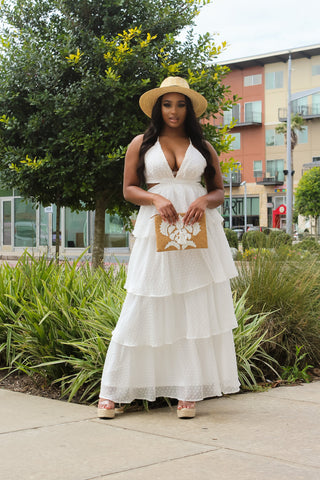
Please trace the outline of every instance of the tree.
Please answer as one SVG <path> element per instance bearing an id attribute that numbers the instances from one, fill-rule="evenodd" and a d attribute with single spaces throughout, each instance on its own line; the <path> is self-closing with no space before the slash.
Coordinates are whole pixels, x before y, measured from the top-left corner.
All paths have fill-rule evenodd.
<path id="1" fill-rule="evenodd" d="M 297 213 L 306 216 L 310 216 L 314 218 L 315 222 L 315 231 L 317 236 L 318 230 L 318 218 L 320 215 L 320 167 L 314 167 L 307 171 L 306 171 L 300 180 L 297 188 L 295 194 L 295 209 Z"/>
<path id="2" fill-rule="evenodd" d="M 305 123 L 303 117 L 297 113 L 291 116 L 291 171 L 294 172 L 293 167 L 293 152 L 295 147 L 296 147 L 298 140 L 298 136 L 297 132 L 302 130 L 304 129 L 304 125 Z M 287 123 L 283 122 L 276 127 L 276 132 L 284 134 L 284 135 L 286 139 L 287 133 Z"/>
<path id="3" fill-rule="evenodd" d="M 208 0 L 71 0 L 28 0 L 22 1 L 3 2 L 0 17 L 9 26 L 3 33 L 0 72 L 0 137 L 1 179 L 7 186 L 17 188 L 22 195 L 44 205 L 55 202 L 58 212 L 63 205 L 74 210 L 95 210 L 95 223 L 93 253 L 94 267 L 102 262 L 104 250 L 105 212 L 118 213 L 127 220 L 134 207 L 123 201 L 122 182 L 123 161 L 127 145 L 135 135 L 145 130 L 146 120 L 138 108 L 138 98 L 144 91 L 158 85 L 167 75 L 180 75 L 186 77 L 193 88 L 205 95 L 209 102 L 209 111 L 214 115 L 231 104 L 229 89 L 220 82 L 229 69 L 213 62 L 224 46 L 216 46 L 209 34 L 194 39 L 192 25 L 198 10 Z M 205 127 L 207 137 L 215 146 L 218 152 L 227 151 L 231 138 L 208 123 Z M 191 26 L 185 41 L 177 41 L 177 36 L 187 25 Z"/>

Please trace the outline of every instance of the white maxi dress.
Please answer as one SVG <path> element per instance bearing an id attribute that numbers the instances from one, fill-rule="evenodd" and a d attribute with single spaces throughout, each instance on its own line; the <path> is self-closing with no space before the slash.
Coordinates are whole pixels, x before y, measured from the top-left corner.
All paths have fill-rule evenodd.
<path id="1" fill-rule="evenodd" d="M 121 403 L 129 403 L 135 399 L 154 401 L 157 397 L 168 397 L 188 401 L 198 401 L 204 398 L 238 392 L 239 384 L 232 330 L 237 326 L 229 280 L 237 273 L 222 226 L 222 218 L 216 209 L 206 209 L 208 248 L 161 252 L 157 252 L 154 225 L 155 206 L 140 206 L 134 230 L 135 241 L 129 261 L 126 285 L 127 295 L 107 352 L 102 378 L 100 396 Z M 163 196 L 172 202 L 177 212 L 184 213 L 196 198 L 205 194 L 207 190 L 199 183 L 207 162 L 198 150 L 190 143 L 179 171 L 174 176 L 158 141 L 145 154 L 145 176 L 147 184 L 158 183 L 149 191 Z"/>

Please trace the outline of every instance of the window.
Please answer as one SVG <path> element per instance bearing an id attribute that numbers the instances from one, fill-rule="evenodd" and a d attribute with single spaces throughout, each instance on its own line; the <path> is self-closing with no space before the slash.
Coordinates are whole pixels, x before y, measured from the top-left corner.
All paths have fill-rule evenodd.
<path id="1" fill-rule="evenodd" d="M 283 88 L 283 71 L 277 71 L 275 72 L 270 72 L 266 73 L 266 89 L 272 89 Z"/>
<path id="2" fill-rule="evenodd" d="M 260 74 L 254 74 L 256 75 L 245 76 L 244 79 L 244 85 L 245 87 L 250 86 L 258 85 L 262 83 L 262 75 Z"/>
<path id="3" fill-rule="evenodd" d="M 320 64 L 315 64 L 317 65 L 313 65 L 312 68 L 312 74 L 313 76 L 318 75 L 320 75 Z"/>
<path id="4" fill-rule="evenodd" d="M 312 115 L 320 115 L 320 93 L 317 93 L 312 95 Z"/>
<path id="5" fill-rule="evenodd" d="M 307 115 L 308 113 L 308 97 L 302 97 L 292 102 L 292 112 L 293 114 L 297 113 L 303 115 Z"/>
<path id="6" fill-rule="evenodd" d="M 240 104 L 235 104 L 237 105 L 234 105 L 228 110 L 224 112 L 224 125 L 229 124 L 230 124 L 232 120 L 235 121 L 240 122 Z"/>
<path id="7" fill-rule="evenodd" d="M 241 148 L 240 133 L 231 133 L 231 134 L 234 138 L 234 139 L 231 144 L 230 147 L 231 150 L 239 150 Z"/>
<path id="8" fill-rule="evenodd" d="M 14 198 L 14 247 L 36 247 L 36 210 L 31 202 L 21 198 Z"/>
<path id="9" fill-rule="evenodd" d="M 258 161 L 254 161 L 253 164 L 253 168 L 254 178 L 257 178 L 262 177 L 262 161 L 260 160 Z"/>
<path id="10" fill-rule="evenodd" d="M 262 105 L 261 101 L 256 101 L 254 102 L 250 102 L 245 104 L 245 122 L 248 123 L 261 123 L 262 119 Z"/>
<path id="11" fill-rule="evenodd" d="M 315 162 L 320 162 L 320 156 L 314 156 L 316 157 L 312 157 L 312 161 Z"/>
<path id="12" fill-rule="evenodd" d="M 105 242 L 104 246 L 107 248 L 122 248 L 128 246 L 129 238 L 129 234 L 125 230 L 123 222 L 119 216 L 117 215 L 112 216 L 106 213 L 105 222 Z"/>
<path id="13" fill-rule="evenodd" d="M 40 208 L 40 212 L 39 239 L 39 243 L 40 245 L 45 246 L 49 245 L 49 217 L 48 213 L 45 212 L 45 208 L 41 205 Z"/>
<path id="14" fill-rule="evenodd" d="M 275 180 L 284 181 L 284 175 L 283 171 L 284 167 L 284 160 L 282 159 L 278 159 L 276 160 L 267 160 L 266 163 L 266 177 L 270 178 L 274 178 Z"/>
<path id="15" fill-rule="evenodd" d="M 301 128 L 304 128 L 300 131 L 297 131 L 298 143 L 299 144 L 308 143 L 308 127 L 306 126 Z"/>
<path id="16" fill-rule="evenodd" d="M 278 133 L 273 129 L 269 129 L 271 130 L 266 130 L 266 146 L 283 146 L 284 144 L 284 136 L 282 133 Z"/>
<path id="17" fill-rule="evenodd" d="M 66 208 L 65 215 L 65 247 L 73 247 L 82 248 L 87 247 L 87 233 L 88 221 L 87 223 L 88 212 L 83 211 L 78 213 L 77 212 L 73 212 L 68 208 Z"/>

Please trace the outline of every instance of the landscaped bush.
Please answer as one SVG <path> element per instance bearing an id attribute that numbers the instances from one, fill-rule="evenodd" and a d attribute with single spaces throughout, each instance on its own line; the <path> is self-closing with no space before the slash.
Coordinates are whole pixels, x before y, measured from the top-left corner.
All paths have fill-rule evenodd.
<path id="1" fill-rule="evenodd" d="M 319 254 L 320 254 L 320 245 L 316 238 L 312 237 L 305 237 L 299 242 L 294 245 L 294 249 L 298 251 L 308 251 L 312 253 Z"/>
<path id="2" fill-rule="evenodd" d="M 269 248 L 277 248 L 283 245 L 291 245 L 292 243 L 292 235 L 288 234 L 282 230 L 266 230 L 263 232 L 266 236 L 266 247 Z"/>
<path id="3" fill-rule="evenodd" d="M 118 319 L 125 296 L 124 284 L 126 276 L 125 266 L 110 266 L 107 270 L 99 269 L 93 272 L 87 263 L 65 263 L 59 266 L 53 261 L 49 261 L 44 257 L 38 260 L 25 254 L 14 268 L 7 265 L 1 266 L 0 303 L 1 367 L 13 372 L 18 370 L 29 375 L 40 374 L 50 383 L 55 382 L 61 387 L 62 395 L 71 399 L 76 396 L 79 401 L 94 402 L 98 398 L 101 378 L 105 357 L 112 333 Z M 260 365 L 265 360 L 270 371 L 275 361 L 265 353 L 265 347 L 269 342 L 262 327 L 267 313 L 252 313 L 246 305 L 245 292 L 234 302 L 239 325 L 234 333 L 240 380 L 244 388 L 255 388 L 257 381 L 265 377 Z"/>
<path id="4" fill-rule="evenodd" d="M 45 257 L 37 260 L 26 254 L 14 268 L 5 265 L 1 267 L 0 300 L 0 310 L 1 366 L 19 370 L 28 374 L 39 373 L 52 382 L 59 379 L 63 392 L 71 397 L 82 388 L 83 399 L 90 400 L 96 398 L 104 361 L 111 335 L 119 316 L 125 294 L 124 285 L 126 274 L 125 267 L 112 265 L 107 270 L 99 269 L 93 272 L 87 263 L 83 264 L 78 263 L 57 265 L 54 261 L 48 261 Z"/>
<path id="5" fill-rule="evenodd" d="M 17 370 L 29 375 L 40 374 L 50 383 L 54 382 L 61 387 L 62 396 L 92 403 L 98 398 L 103 365 L 113 329 L 117 322 L 125 296 L 124 286 L 126 275 L 125 266 L 114 265 L 93 272 L 88 264 L 79 262 L 58 264 L 43 257 L 38 260 L 25 254 L 14 268 L 7 265 L 1 267 L 0 288 L 0 367 L 12 372 Z M 318 366 L 320 355 L 319 303 L 320 291 L 320 268 L 313 255 L 307 256 L 313 261 L 305 263 L 305 259 L 293 251 L 275 254 L 269 250 L 256 251 L 256 261 L 240 263 L 240 275 L 233 282 L 235 309 L 239 325 L 234 334 L 240 381 L 244 388 L 255 388 L 258 381 L 282 371 L 281 367 L 297 366 L 296 347 L 302 347 L 301 354 L 306 361 Z"/>
<path id="6" fill-rule="evenodd" d="M 251 248 L 262 248 L 266 247 L 266 237 L 263 232 L 261 232 L 257 230 L 258 231 L 249 231 L 244 233 L 242 238 L 242 242 L 243 252 L 244 250 L 248 250 Z"/>
<path id="7" fill-rule="evenodd" d="M 238 249 L 238 238 L 237 233 L 232 230 L 233 229 L 225 228 L 224 231 L 226 235 L 226 237 L 230 247 Z"/>
<path id="8" fill-rule="evenodd" d="M 301 347 L 306 354 L 305 361 L 317 367 L 320 363 L 320 264 L 317 257 L 310 255 L 304 256 L 287 247 L 283 247 L 265 254 L 258 251 L 255 260 L 250 262 L 244 261 L 239 263 L 239 276 L 232 281 L 232 287 L 239 297 L 246 291 L 246 306 L 251 308 L 251 313 L 256 314 L 264 312 L 271 312 L 266 319 L 262 330 L 267 329 L 267 338 L 274 338 L 275 342 L 266 345 L 266 351 L 283 366 L 293 365 L 296 359 L 296 347 Z"/>

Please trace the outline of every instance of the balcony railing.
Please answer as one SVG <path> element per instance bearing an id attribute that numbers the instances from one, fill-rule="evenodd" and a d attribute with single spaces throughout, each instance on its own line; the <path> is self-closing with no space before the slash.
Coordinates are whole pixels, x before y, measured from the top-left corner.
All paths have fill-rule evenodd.
<path id="1" fill-rule="evenodd" d="M 298 106 L 292 109 L 292 114 L 298 114 L 302 116 L 302 117 L 306 119 L 319 118 L 320 116 L 320 104 L 316 104 L 311 106 L 304 105 L 306 106 Z M 287 109 L 285 108 L 279 108 L 278 111 L 278 115 L 279 121 L 284 122 L 287 120 Z"/>
<path id="2" fill-rule="evenodd" d="M 257 126 L 262 125 L 262 116 L 261 112 L 246 112 L 245 115 L 244 121 L 240 121 L 242 120 L 238 116 L 234 116 L 232 119 L 233 122 L 235 122 L 235 128 L 249 126 Z M 225 117 L 223 121 L 223 125 L 229 124 L 231 121 L 231 117 Z"/>
<path id="3" fill-rule="evenodd" d="M 236 186 L 234 187 L 240 186 L 241 182 L 241 171 L 235 171 L 237 172 L 233 172 L 231 176 L 232 180 L 232 186 Z M 231 185 L 230 184 L 230 175 L 228 174 L 226 175 L 224 175 L 224 184 L 227 186 Z"/>
<path id="4" fill-rule="evenodd" d="M 314 161 L 309 163 L 303 164 L 302 173 L 302 175 L 307 171 L 311 169 L 311 168 L 318 167 L 320 168 L 320 161 Z"/>
<path id="5" fill-rule="evenodd" d="M 256 184 L 263 185 L 283 185 L 284 183 L 284 175 L 283 171 L 279 171 L 271 172 L 266 171 L 264 172 L 256 172 Z"/>

